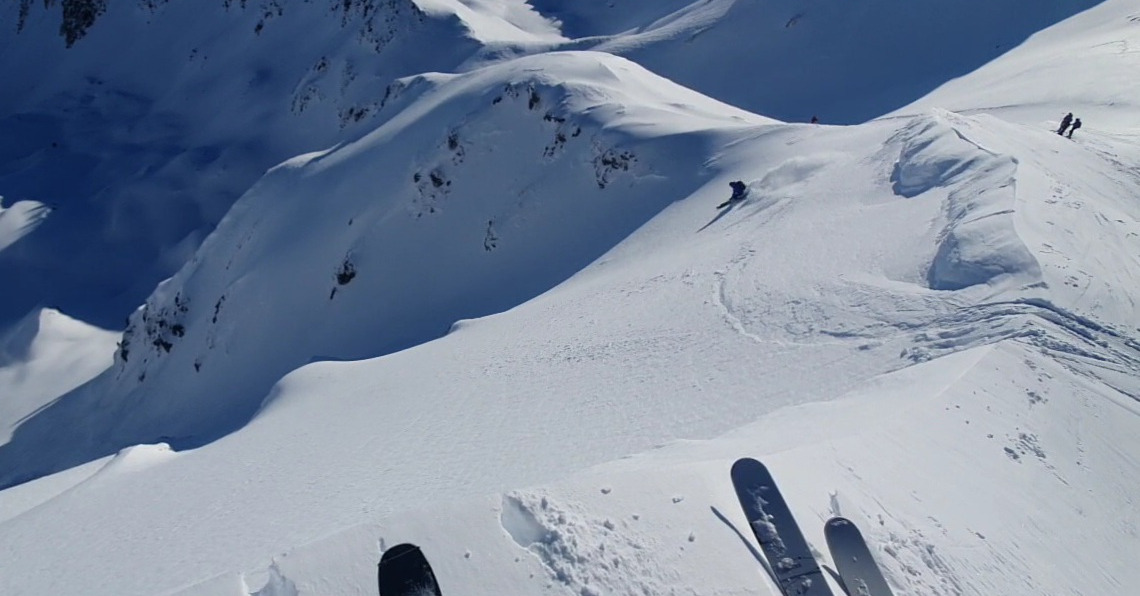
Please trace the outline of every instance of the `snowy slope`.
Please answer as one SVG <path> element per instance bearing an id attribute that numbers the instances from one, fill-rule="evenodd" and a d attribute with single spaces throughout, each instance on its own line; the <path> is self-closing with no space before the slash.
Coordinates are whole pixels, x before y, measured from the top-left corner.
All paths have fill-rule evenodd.
<path id="1" fill-rule="evenodd" d="M 752 0 L 663 1 L 657 2 L 580 2 L 576 0 L 534 0 L 537 10 L 561 22 L 574 47 L 597 49 L 625 55 L 657 73 L 730 104 L 787 121 L 807 122 L 815 114 L 828 123 L 858 123 L 908 105 L 949 79 L 967 74 L 1011 50 L 1041 29 L 1103 2 L 1099 0 L 1062 0 L 1043 3 L 983 0 L 897 2 L 892 0 L 763 2 Z M 1114 3 L 1124 11 L 1129 3 Z"/>
<path id="2" fill-rule="evenodd" d="M 4 388 L 0 396 L 0 440 L 7 443 L 11 433 L 22 421 L 53 400 L 88 381 L 111 366 L 116 343 L 120 334 L 91 327 L 51 309 L 43 309 L 33 313 L 17 324 L 0 332 L 0 387 Z"/>
<path id="3" fill-rule="evenodd" d="M 23 239 L 19 251 L 0 251 L 0 274 L 13 288 L 0 296 L 0 322 L 11 323 L 45 303 L 106 328 L 116 327 L 158 282 L 180 268 L 231 205 L 267 168 L 297 154 L 328 148 L 384 122 L 387 85 L 397 78 L 427 71 L 453 72 L 522 53 L 554 49 L 597 49 L 627 56 L 657 73 L 730 104 L 783 120 L 805 121 L 816 113 L 826 122 L 857 122 L 899 108 L 950 78 L 966 73 L 1011 49 L 1036 30 L 1098 3 L 1092 0 L 1065 0 L 1029 10 L 1014 0 L 957 2 L 950 6 L 899 6 L 882 0 L 855 4 L 820 0 L 780 4 L 738 1 L 629 3 L 501 0 L 324 0 L 290 3 L 275 0 L 190 2 L 185 0 L 62 1 L 50 4 L 22 0 L 0 6 L 0 70 L 10 83 L 0 90 L 0 192 L 11 199 L 38 201 L 56 209 L 47 226 Z M 75 18 L 94 6 L 94 19 Z"/>
<path id="4" fill-rule="evenodd" d="M 0 274 L 8 289 L 0 295 L 0 322 L 10 323 L 43 303 L 105 327 L 117 327 L 162 279 L 172 274 L 188 259 L 237 198 L 271 166 L 300 153 L 323 149 L 356 136 L 382 122 L 385 90 L 394 79 L 427 71 L 452 71 L 487 43 L 562 39 L 548 24 L 517 1 L 510 10 L 473 12 L 457 0 L 440 0 L 421 7 L 410 0 L 321 0 L 313 2 L 152 0 L 27 2 L 0 5 L 0 70 L 7 84 L 0 88 L 0 196 L 50 204 L 53 216 L 12 250 L 0 251 Z M 90 4 L 105 7 L 88 27 L 79 19 L 61 20 Z M 81 34 L 69 46 L 61 29 Z"/>
<path id="5" fill-rule="evenodd" d="M 174 592 L 181 595 L 253 593 L 265 585 L 265 594 L 373 594 L 377 550 L 409 539 L 425 547 L 444 593 L 487 594 L 774 594 L 747 544 L 751 536 L 727 479 L 729 466 L 740 454 L 762 454 L 778 478 L 811 542 L 823 551 L 822 522 L 832 515 L 846 515 L 862 527 L 897 594 L 1126 593 L 1136 580 L 1131 554 L 1136 544 L 1131 480 L 1124 476 L 1102 479 L 1098 470 L 1136 470 L 1135 403 L 1096 381 L 1073 375 L 1067 366 L 1013 341 L 962 352 L 889 375 L 834 402 L 790 408 L 712 441 L 677 443 L 602 466 L 549 485 L 407 510 L 295 547 L 255 567 L 235 571 Z"/>
<path id="6" fill-rule="evenodd" d="M 1010 50 L 1001 60 L 982 67 L 968 77 L 949 81 L 901 112 L 912 113 L 936 106 L 957 111 L 982 111 L 1025 122 L 1038 123 L 1056 129 L 1062 116 L 1070 111 L 1083 118 L 1084 131 L 1112 137 L 1116 132 L 1130 132 L 1140 126 L 1136 102 L 1140 89 L 1140 82 L 1129 74 L 1140 67 L 1140 54 L 1135 32 L 1140 25 L 1140 7 L 1131 2 L 1104 2 L 1094 9 L 1034 35 L 1023 44 Z M 1094 87 L 1098 93 L 1088 94 Z"/>
<path id="7" fill-rule="evenodd" d="M 1091 40 L 1138 41 L 1128 2 L 1115 0 L 1076 16 L 978 71 L 940 88 L 955 112 L 924 103 L 855 127 L 784 124 L 727 106 L 660 78 L 628 60 L 596 52 L 539 54 L 454 74 L 408 77 L 395 84 L 385 123 L 353 143 L 297 157 L 274 169 L 243 197 L 192 260 L 137 311 L 113 369 L 23 423 L 0 452 L 4 482 L 32 480 L 0 492 L 0 593 L 374 595 L 376 561 L 384 548 L 405 540 L 423 544 L 446 594 L 776 594 L 762 574 L 726 476 L 733 459 L 747 454 L 769 461 L 814 546 L 823 551 L 822 522 L 839 513 L 859 522 L 898 594 L 1129 593 L 1140 581 L 1132 560 L 1139 549 L 1134 480 L 1140 469 L 1140 329 L 1136 320 L 1140 250 L 1140 139 L 1129 102 L 1090 118 L 1118 125 L 1083 129 L 1070 141 L 1051 133 L 1056 115 L 1084 106 L 1106 106 L 1132 88 L 1128 55 L 1103 58 Z M 675 9 L 691 15 L 718 4 L 625 8 L 603 33 L 653 29 Z M 1007 108 L 986 110 L 986 84 L 1017 77 Z M 1049 43 L 1063 47 L 1074 86 L 1059 95 Z M 506 3 L 470 2 L 467 8 L 528 23 Z M 748 182 L 749 198 L 717 212 L 733 178 Z M 560 15 L 583 28 L 602 3 Z"/>
<path id="8" fill-rule="evenodd" d="M 667 164 L 700 162 L 717 128 L 737 129 L 771 122 L 699 96 L 609 54 L 574 53 L 539 55 L 459 77 L 409 80 L 405 111 L 361 141 L 328 153 L 303 156 L 274 170 L 237 204 L 195 258 L 134 315 L 122 340 L 115 368 L 30 421 L 4 450 L 5 482 L 60 469 L 135 443 L 163 439 L 181 446 L 209 441 L 244 424 L 277 378 L 312 359 L 358 359 L 392 352 L 442 336 L 456 320 L 493 314 L 525 301 L 569 277 L 699 183 L 704 171 L 672 169 Z M 67 443 L 56 442 L 54 428 L 89 427 L 92 435 Z"/>
<path id="9" fill-rule="evenodd" d="M 34 560 L 80 560 L 91 543 L 37 550 L 34 535 L 73 532 L 98 542 L 109 558 L 77 563 L 76 575 L 100 592 L 146 593 L 222 574 L 220 582 L 257 591 L 264 574 L 226 575 L 266 569 L 269 556 L 363 520 L 381 524 L 313 543 L 313 554 L 278 561 L 279 572 L 301 589 L 369 594 L 378 539 L 423 541 L 442 555 L 441 580 L 477 593 L 532 593 L 561 574 L 574 592 L 590 581 L 611 593 L 666 586 L 703 593 L 733 593 L 760 581 L 746 548 L 708 508 L 711 504 L 743 530 L 724 480 L 735 455 L 784 453 L 783 476 L 807 478 L 788 488 L 818 527 L 828 510 L 827 491 L 856 495 L 841 511 L 864 516 L 864 527 L 899 558 L 886 563 L 894 581 L 916 593 L 985 593 L 992 585 L 1011 589 L 1030 577 L 1050 588 L 1127 585 L 1127 535 L 1097 551 L 1092 545 L 1118 522 L 1102 511 L 1127 511 L 1127 477 L 1136 471 L 1135 404 L 1117 390 L 1136 395 L 1136 353 L 1109 330 L 1033 301 L 1047 266 L 996 274 L 1001 280 L 953 292 L 924 289 L 927 265 L 934 259 L 943 226 L 918 227 L 914 222 L 937 221 L 951 194 L 934 188 L 913 199 L 891 194 L 890 163 L 904 152 L 897 136 L 913 127 L 889 122 L 862 130 L 798 131 L 796 152 L 827 148 L 832 176 L 821 166 L 807 183 L 800 163 L 775 168 L 752 187 L 757 196 L 714 224 L 719 236 L 710 242 L 694 232 L 710 221 L 714 190 L 677 204 L 601 262 L 556 290 L 506 314 L 465 324 L 443 339 L 372 362 L 312 364 L 284 380 L 249 427 L 209 446 L 177 455 L 155 452 L 138 472 L 103 474 L 5 524 L 5 538 Z M 781 416 L 713 443 L 719 452 L 687 482 L 646 481 L 645 474 L 675 479 L 679 465 L 670 461 L 637 473 L 596 471 L 605 480 L 572 484 L 547 515 L 523 492 L 531 516 L 573 542 L 534 547 L 537 562 L 500 528 L 504 522 L 524 545 L 541 531 L 500 521 L 501 490 L 553 481 L 564 473 L 678 438 L 714 437 L 782 404 L 837 395 L 876 373 L 971 347 L 973 357 L 908 370 L 889 405 L 851 412 L 815 405 L 795 425 Z M 1071 503 L 1093 512 L 1080 544 L 1106 571 L 1096 581 L 1074 586 L 1051 568 L 1060 553 L 1023 551 L 1041 535 L 1019 530 L 1072 514 Z M 864 158 L 842 162 L 838 136 L 859 147 L 876 137 L 886 158 L 864 174 L 881 189 L 856 195 L 822 192 L 822 185 L 843 183 L 850 190 Z M 172 534 L 195 561 L 156 557 L 147 569 L 112 580 L 105 567 L 163 547 Z M 1067 496 L 1029 513 L 1013 496 L 1046 481 Z M 855 443 L 847 457 L 868 467 L 845 473 L 837 443 L 865 418 L 872 441 Z M 1095 498 L 1074 482 L 1088 451 L 1097 454 L 1087 470 L 1103 470 L 1125 486 L 1096 483 Z M 626 563 L 616 570 L 575 551 L 611 541 Z M 963 142 L 945 120 L 967 130 L 978 122 L 935 114 L 914 121 L 922 126 L 943 121 L 942 139 Z M 687 577 L 671 571 L 680 546 L 692 552 L 714 535 Z M 66 577 L 31 573 L 37 583 L 12 585 L 15 591 L 73 586 Z M 473 518 L 435 512 L 402 513 L 427 501 L 450 501 Z M 600 489 L 618 491 L 624 478 L 631 504 L 611 509 Z M 985 355 L 987 377 L 956 381 L 970 365 Z M 853 402 L 873 402 L 883 392 L 878 381 Z M 935 391 L 932 401 L 910 409 L 896 404 Z M 1000 503 L 978 509 L 954 490 Z M 992 561 L 999 555 L 1021 571 L 1016 580 Z M 807 232 L 841 241 L 797 245 Z M 1054 458 L 1065 462 L 1064 487 L 1050 469 Z M 975 484 L 968 472 L 981 464 L 989 485 Z M 788 132 L 757 144 L 786 148 Z M 947 450 L 977 425 L 968 445 Z M 1086 419 L 1075 432 L 1053 425 Z M 783 198 L 798 185 L 820 190 Z M 1015 511 L 1027 525 L 1000 523 Z M 520 575 L 501 576 L 519 557 Z M 924 250 L 888 251 L 911 242 Z M 984 346 L 1007 337 L 999 352 Z M 888 525 L 872 531 L 880 514 Z"/>

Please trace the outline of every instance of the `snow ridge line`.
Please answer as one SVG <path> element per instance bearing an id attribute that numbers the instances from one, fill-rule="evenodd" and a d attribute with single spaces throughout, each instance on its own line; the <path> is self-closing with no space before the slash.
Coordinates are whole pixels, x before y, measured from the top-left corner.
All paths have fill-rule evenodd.
<path id="1" fill-rule="evenodd" d="M 714 302 L 722 317 L 734 331 L 747 338 L 757 343 L 769 343 L 764 339 L 757 335 L 748 331 L 739 317 L 733 311 L 726 293 L 726 273 L 722 271 L 715 272 L 714 294 L 715 298 Z"/>
<path id="2" fill-rule="evenodd" d="M 902 355 L 916 364 L 963 350 L 1007 340 L 1020 340 L 1050 352 L 1070 355 L 1122 367 L 1140 374 L 1140 341 L 1085 317 L 1068 311 L 1040 298 L 1024 298 L 1015 300 L 986 303 L 962 308 L 948 316 L 938 318 L 926 323 L 896 325 L 901 329 L 914 331 L 913 346 L 905 349 Z"/>
<path id="3" fill-rule="evenodd" d="M 1035 308 L 1040 311 L 1037 316 L 1070 332 L 1101 348 L 1109 351 L 1116 358 L 1106 358 L 1107 361 L 1124 365 L 1133 370 L 1140 371 L 1140 340 L 1098 323 L 1087 317 L 1069 311 L 1059 307 L 1046 300 L 1038 298 L 1026 298 L 1010 302 Z M 1098 335 L 1108 336 L 1112 341 L 1103 340 Z"/>

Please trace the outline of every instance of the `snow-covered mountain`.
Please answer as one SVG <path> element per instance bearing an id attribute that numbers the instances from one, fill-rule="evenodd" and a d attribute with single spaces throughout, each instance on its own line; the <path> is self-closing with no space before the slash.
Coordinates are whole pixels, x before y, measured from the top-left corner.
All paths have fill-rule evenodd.
<path id="1" fill-rule="evenodd" d="M 1060 0 L 1031 4 L 1014 1 L 969 0 L 941 3 L 927 2 L 803 0 L 788 2 L 728 0 L 663 0 L 652 2 L 580 2 L 576 0 L 535 0 L 531 3 L 541 12 L 558 20 L 572 47 L 596 49 L 624 55 L 677 82 L 737 106 L 790 122 L 808 122 L 813 115 L 828 123 L 850 124 L 865 121 L 910 104 L 946 81 L 970 73 L 1022 43 L 1028 36 L 1100 2 L 1085 0 Z"/>
<path id="2" fill-rule="evenodd" d="M 358 359 L 390 353 L 445 335 L 454 321 L 493 314 L 520 304 L 570 277 L 707 177 L 701 169 L 679 170 L 666 164 L 701 162 L 719 130 L 739 130 L 772 122 L 680 88 L 623 59 L 601 53 L 539 54 L 455 77 L 427 76 L 406 81 L 391 99 L 407 106 L 402 113 L 363 139 L 330 152 L 305 155 L 275 168 L 242 198 L 186 268 L 165 283 L 131 319 L 118 349 L 116 366 L 27 425 L 9 449 L 36 452 L 28 464 L 48 467 L 24 471 L 14 464 L 6 476 L 54 471 L 131 444 L 162 439 L 179 446 L 211 440 L 244 424 L 279 377 L 315 359 Z M 93 409 L 111 424 L 98 423 L 90 436 L 59 444 L 52 429 L 89 425 Z M 121 397 L 107 405 L 107 394 Z"/>
<path id="3" fill-rule="evenodd" d="M 822 521 L 840 513 L 860 525 L 896 594 L 1129 594 L 1139 582 L 1136 488 L 1140 454 L 1140 173 L 1139 82 L 1140 6 L 1132 1 L 1060 2 L 1030 14 L 1021 2 L 891 3 L 700 1 L 637 3 L 496 0 L 411 0 L 401 3 L 121 3 L 20 3 L 21 32 L 0 39 L 0 71 L 37 83 L 0 101 L 12 134 L 0 184 L 0 241 L 5 281 L 33 269 L 74 289 L 52 293 L 14 282 L 5 317 L 50 297 L 107 314 L 115 307 L 67 269 L 84 270 L 127 301 L 127 287 L 180 265 L 131 316 L 120 338 L 53 311 L 34 311 L 0 337 L 0 487 L 0 594 L 375 594 L 375 564 L 384 548 L 407 540 L 424 546 L 445 594 L 777 594 L 762 570 L 727 475 L 736 457 L 758 456 L 772 467 L 810 541 L 828 565 Z M 195 237 L 120 221 L 133 189 L 154 185 L 193 195 L 224 178 L 213 216 L 194 220 Z M 112 113 L 132 104 L 105 92 L 71 96 L 89 70 L 167 108 L 100 120 L 67 108 L 86 101 Z M 66 258 L 68 229 L 102 221 L 162 240 L 98 234 L 85 238 L 94 267 Z M 228 157 L 194 169 L 117 169 L 116 163 L 179 163 L 205 140 Z M 98 147 L 70 163 L 37 149 L 45 121 L 61 128 L 60 143 Z M 98 60 L 131 47 L 168 48 L 148 55 L 169 80 L 140 78 L 151 66 Z M 68 66 L 42 73 L 9 57 L 34 47 Z M 225 64 L 190 75 L 180 53 L 193 46 Z M 155 192 L 155 221 L 176 222 L 177 192 Z M 162 125 L 161 113 L 184 126 L 160 143 L 131 133 Z M 274 72 L 255 93 L 233 86 L 258 63 Z M 299 76 L 312 76 L 313 106 L 294 112 Z M 1068 110 L 1085 120 L 1070 140 L 1053 133 Z M 747 183 L 747 198 L 717 210 L 735 179 Z M 366 44 L 380 23 L 396 23 L 384 49 Z M 346 92 L 334 74 L 351 62 L 360 74 Z M 335 115 L 348 106 L 373 106 L 343 127 Z M 64 14 L 91 20 L 68 42 Z M 71 184 L 72 203 L 47 195 L 52 183 Z M 815 113 L 845 126 L 786 123 Z M 328 56 L 325 70 L 304 75 L 314 56 Z M 130 255 L 130 269 L 105 256 L 116 249 Z"/>
<path id="4" fill-rule="evenodd" d="M 856 123 L 904 106 L 946 80 L 972 71 L 1046 26 L 1097 3 L 1093 0 L 1059 0 L 1028 10 L 1018 1 L 969 0 L 933 9 L 884 1 L 844 3 L 827 0 L 787 4 L 732 0 L 631 3 L 500 0 L 323 0 L 296 2 L 273 0 L 62 0 L 54 2 L 19 1 L 0 7 L 0 68 L 9 84 L 0 89 L 0 183 L 9 202 L 34 201 L 50 205 L 52 216 L 38 234 L 26 236 L 14 250 L 0 252 L 0 276 L 14 280 L 0 297 L 0 324 L 11 324 L 38 306 L 50 305 L 104 327 L 115 327 L 163 279 L 177 271 L 233 204 L 268 168 L 288 158 L 354 139 L 386 120 L 393 111 L 384 109 L 392 81 L 425 72 L 457 72 L 516 55 L 556 49 L 594 49 L 626 56 L 657 73 L 727 103 L 785 121 L 807 121 L 813 114 L 830 123 Z"/>
<path id="5" fill-rule="evenodd" d="M 0 5 L 0 69 L 8 83 L 0 88 L 0 182 L 9 201 L 36 201 L 52 206 L 52 213 L 39 230 L 0 255 L 0 276 L 12 281 L 0 298 L 0 323 L 16 320 L 36 305 L 51 305 L 105 327 L 117 327 L 157 284 L 184 263 L 239 196 L 271 166 L 300 153 L 321 149 L 361 134 L 382 121 L 387 86 L 397 78 L 429 71 L 453 71 L 487 43 L 521 43 L 560 38 L 551 26 L 518 6 L 475 13 L 456 0 L 418 4 L 409 0 L 232 1 L 142 0 L 66 0 L 40 3 L 24 0 Z"/>

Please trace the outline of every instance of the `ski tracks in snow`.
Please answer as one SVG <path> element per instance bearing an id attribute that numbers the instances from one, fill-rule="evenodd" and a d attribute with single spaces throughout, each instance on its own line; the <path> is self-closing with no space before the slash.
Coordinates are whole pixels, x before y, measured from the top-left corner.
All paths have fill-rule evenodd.
<path id="1" fill-rule="evenodd" d="M 513 492 L 504 496 L 501 518 L 503 528 L 519 546 L 538 557 L 550 575 L 551 583 L 546 587 L 561 584 L 578 596 L 599 596 L 611 594 L 677 595 L 691 593 L 684 585 L 678 572 L 656 561 L 654 553 L 661 548 L 650 544 L 654 539 L 635 528 L 641 517 L 635 514 L 626 519 L 600 518 L 573 504 L 557 502 L 549 496 L 526 492 Z M 682 549 L 685 540 L 692 541 L 696 538 L 691 534 L 679 541 Z"/>
<path id="2" fill-rule="evenodd" d="M 299 596 L 300 592 L 294 582 L 292 581 L 282 573 L 276 562 L 273 562 L 268 569 L 268 579 L 262 588 L 255 590 L 249 590 L 248 584 L 244 593 L 253 596 Z M 242 579 L 243 585 L 247 582 L 244 576 Z"/>
<path id="3" fill-rule="evenodd" d="M 738 309 L 734 304 L 731 297 L 727 293 L 727 279 L 730 273 L 725 270 L 716 270 L 714 274 L 713 302 L 722 317 L 731 328 L 741 335 L 758 343 L 767 343 L 765 339 L 749 331 L 738 313 Z M 741 262 L 756 255 L 756 250 L 750 247 L 746 247 L 741 253 L 732 259 L 728 266 L 728 270 L 739 269 Z"/>

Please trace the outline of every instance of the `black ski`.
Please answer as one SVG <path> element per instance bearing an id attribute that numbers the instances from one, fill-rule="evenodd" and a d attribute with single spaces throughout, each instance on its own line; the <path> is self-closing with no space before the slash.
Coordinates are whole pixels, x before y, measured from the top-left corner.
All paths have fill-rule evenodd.
<path id="1" fill-rule="evenodd" d="M 716 206 L 716 209 L 722 209 L 732 204 L 741 202 L 748 197 L 744 196 L 736 197 L 731 198 Z"/>
<path id="2" fill-rule="evenodd" d="M 759 461 L 749 458 L 744 458 L 735 462 L 731 471 L 731 476 L 740 504 L 781 589 L 786 596 L 833 596 L 818 564 L 767 468 Z"/>
<path id="3" fill-rule="evenodd" d="M 412 544 L 405 543 L 393 546 L 384 552 L 378 566 L 379 596 L 443 596 L 430 565 L 419 547 Z"/>
<path id="4" fill-rule="evenodd" d="M 852 521 L 842 517 L 834 517 L 825 524 L 825 536 L 835 565 L 849 596 L 893 596 L 888 584 L 874 560 L 861 533 Z"/>

